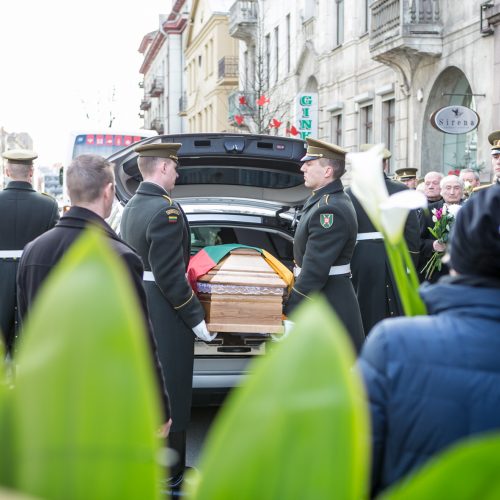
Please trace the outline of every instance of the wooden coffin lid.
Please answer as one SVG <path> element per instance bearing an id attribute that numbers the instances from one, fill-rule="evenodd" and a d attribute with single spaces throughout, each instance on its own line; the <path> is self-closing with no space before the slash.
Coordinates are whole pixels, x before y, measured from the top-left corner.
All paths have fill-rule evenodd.
<path id="1" fill-rule="evenodd" d="M 232 250 L 229 255 L 222 259 L 216 267 L 198 279 L 199 282 L 208 282 L 214 284 L 248 286 L 279 288 L 286 288 L 286 283 L 282 279 L 265 260 L 261 253 L 255 250 L 243 248 Z"/>

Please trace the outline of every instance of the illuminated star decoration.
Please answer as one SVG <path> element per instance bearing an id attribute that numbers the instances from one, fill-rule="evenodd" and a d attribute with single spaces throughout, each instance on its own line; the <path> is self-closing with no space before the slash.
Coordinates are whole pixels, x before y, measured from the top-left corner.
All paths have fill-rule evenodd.
<path id="1" fill-rule="evenodd" d="M 293 124 L 291 127 L 286 129 L 286 133 L 290 134 L 291 135 L 296 136 L 300 133 L 299 132 L 295 126 Z"/>
<path id="2" fill-rule="evenodd" d="M 248 104 L 246 100 L 246 97 L 244 95 L 240 95 L 242 96 L 239 96 L 239 104 L 242 105 L 246 105 Z"/>
<path id="3" fill-rule="evenodd" d="M 238 125 L 242 125 L 242 124 L 244 121 L 244 117 L 241 115 L 234 115 L 234 119 Z"/>

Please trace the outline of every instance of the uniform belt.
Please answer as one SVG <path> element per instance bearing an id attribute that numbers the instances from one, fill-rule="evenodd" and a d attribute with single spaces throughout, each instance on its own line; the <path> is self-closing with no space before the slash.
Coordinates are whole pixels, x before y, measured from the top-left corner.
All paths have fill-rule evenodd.
<path id="1" fill-rule="evenodd" d="M 144 271 L 143 276 L 143 281 L 155 281 L 153 273 L 150 271 Z"/>
<path id="2" fill-rule="evenodd" d="M 347 274 L 351 272 L 350 264 L 344 264 L 346 265 L 332 266 L 330 269 L 328 274 L 331 276 L 336 275 L 340 275 Z M 300 275 L 302 268 L 295 266 L 294 269 L 293 273 L 296 278 Z"/>
<path id="3" fill-rule="evenodd" d="M 22 255 L 23 250 L 0 250 L 0 258 L 20 258 Z"/>
<path id="4" fill-rule="evenodd" d="M 155 280 L 154 276 L 152 271 L 144 271 L 143 274 L 143 281 L 150 281 L 154 282 Z M 187 279 L 187 272 L 185 275 Z"/>
<path id="5" fill-rule="evenodd" d="M 383 239 L 383 234 L 379 232 L 366 232 L 364 233 L 358 233 L 357 236 L 357 241 Z"/>

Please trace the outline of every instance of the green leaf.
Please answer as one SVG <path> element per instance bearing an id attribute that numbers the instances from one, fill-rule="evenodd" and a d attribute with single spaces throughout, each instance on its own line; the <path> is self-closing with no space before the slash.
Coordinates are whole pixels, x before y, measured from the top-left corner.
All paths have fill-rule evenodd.
<path id="1" fill-rule="evenodd" d="M 485 500 L 495 500 L 500 498 L 500 477 L 498 473 L 498 458 L 500 454 L 500 434 L 489 434 L 480 438 L 463 440 L 431 460 L 413 475 L 406 478 L 382 494 L 379 498 L 385 500 L 419 500 L 424 499 Z"/>
<path id="2" fill-rule="evenodd" d="M 359 499 L 367 496 L 369 443 L 368 416 L 362 384 L 357 373 L 351 369 L 355 359 L 353 350 L 343 327 L 323 298 L 317 297 L 301 305 L 291 319 L 296 322 L 293 331 L 267 355 L 253 364 L 251 374 L 244 385 L 233 392 L 215 423 L 207 441 L 200 465 L 201 477 L 188 491 L 194 499 L 210 500 L 214 499 L 263 500 L 287 499 L 316 500 L 324 498 Z"/>
<path id="3" fill-rule="evenodd" d="M 95 230 L 87 230 L 65 255 L 40 292 L 28 318 L 19 349 L 17 382 L 14 393 L 16 464 L 16 488 L 27 493 L 50 499 L 130 499 L 158 497 L 159 470 L 155 460 L 159 443 L 155 433 L 161 421 L 158 396 L 143 320 L 124 264 L 109 247 L 108 240 Z"/>

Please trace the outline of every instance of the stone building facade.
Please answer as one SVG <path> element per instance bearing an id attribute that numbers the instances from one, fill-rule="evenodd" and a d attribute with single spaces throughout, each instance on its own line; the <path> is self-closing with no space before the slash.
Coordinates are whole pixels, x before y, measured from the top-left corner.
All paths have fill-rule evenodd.
<path id="1" fill-rule="evenodd" d="M 450 0 L 293 0 L 284 3 L 270 0 L 176 0 L 171 13 L 157 31 L 146 35 L 140 48 L 145 55 L 143 67 L 145 96 L 141 104 L 146 125 L 164 133 L 228 131 L 261 132 L 302 137 L 313 136 L 339 144 L 352 152 L 365 142 L 383 142 L 393 152 L 391 170 L 408 166 L 418 167 L 420 176 L 431 170 L 447 171 L 467 167 L 480 170 L 482 180 L 487 181 L 491 175 L 487 137 L 490 131 L 499 128 L 500 86 L 495 80 L 495 71 L 500 60 L 500 39 L 495 27 L 500 21 L 500 0 L 472 0 L 465 2 Z M 430 116 L 441 107 L 459 105 L 473 109 L 480 118 L 479 127 L 465 134 L 446 134 L 431 126 Z"/>

